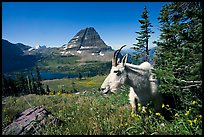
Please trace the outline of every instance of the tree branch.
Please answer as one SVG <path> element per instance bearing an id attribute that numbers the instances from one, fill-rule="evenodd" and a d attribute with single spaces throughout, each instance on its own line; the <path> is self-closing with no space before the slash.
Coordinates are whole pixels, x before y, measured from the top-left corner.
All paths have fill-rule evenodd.
<path id="1" fill-rule="evenodd" d="M 192 87 L 201 86 L 201 83 L 192 85 L 184 86 L 174 86 L 177 88 L 188 89 Z"/>
<path id="2" fill-rule="evenodd" d="M 181 80 L 181 82 L 184 82 L 188 84 L 201 84 L 203 82 L 201 81 L 191 81 Z"/>

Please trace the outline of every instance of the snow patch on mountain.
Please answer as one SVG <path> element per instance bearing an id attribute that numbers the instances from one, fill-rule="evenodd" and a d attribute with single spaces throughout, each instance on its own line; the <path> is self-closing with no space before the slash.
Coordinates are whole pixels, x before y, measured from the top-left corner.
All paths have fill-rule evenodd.
<path id="1" fill-rule="evenodd" d="M 42 45 L 38 45 L 34 47 L 27 50 L 29 51 L 42 49 L 45 49 L 47 47 L 45 45 L 41 46 Z"/>

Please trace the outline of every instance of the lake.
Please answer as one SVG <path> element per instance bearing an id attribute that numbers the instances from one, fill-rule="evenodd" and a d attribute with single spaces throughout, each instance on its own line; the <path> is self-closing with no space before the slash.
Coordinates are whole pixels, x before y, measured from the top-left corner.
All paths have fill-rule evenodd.
<path id="1" fill-rule="evenodd" d="M 51 80 L 54 79 L 70 78 L 75 78 L 79 77 L 79 74 L 72 74 L 66 73 L 52 72 L 40 72 L 41 79 Z M 92 76 L 96 76 L 96 73 L 88 73 L 90 74 L 86 73 L 81 73 L 82 77 Z M 33 75 L 35 78 L 36 73 L 34 71 Z"/>
<path id="2" fill-rule="evenodd" d="M 58 79 L 67 78 L 78 78 L 79 76 L 79 74 L 64 73 L 54 72 L 40 72 L 41 79 L 43 80 L 47 79 L 46 80 Z M 94 73 L 90 72 L 91 73 L 81 73 L 82 77 L 95 76 L 98 74 Z M 15 75 L 9 74 L 10 75 L 5 75 L 6 77 L 10 76 L 12 79 L 15 79 Z M 32 72 L 32 73 L 34 77 L 35 79 L 36 77 L 36 72 Z M 23 73 L 26 75 L 29 75 L 27 74 Z M 30 76 L 30 73 L 29 74 Z"/>

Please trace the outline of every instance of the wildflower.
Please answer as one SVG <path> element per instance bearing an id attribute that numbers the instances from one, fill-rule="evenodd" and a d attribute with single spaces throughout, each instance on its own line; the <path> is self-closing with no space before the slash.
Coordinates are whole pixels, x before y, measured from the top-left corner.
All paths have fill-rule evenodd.
<path id="1" fill-rule="evenodd" d="M 168 103 L 166 106 L 167 107 L 169 107 Z"/>
<path id="2" fill-rule="evenodd" d="M 164 106 L 166 105 L 162 104 L 162 108 L 166 107 Z"/>
<path id="3" fill-rule="evenodd" d="M 142 104 L 138 103 L 138 107 L 141 107 L 141 105 Z"/>
<path id="4" fill-rule="evenodd" d="M 191 111 L 186 111 L 185 115 L 188 116 L 190 112 Z"/>
<path id="5" fill-rule="evenodd" d="M 193 121 L 196 125 L 197 119 L 197 118 L 196 117 Z"/>
<path id="6" fill-rule="evenodd" d="M 128 125 L 127 121 L 126 123 L 122 124 L 119 125 L 124 127 Z"/>
<path id="7" fill-rule="evenodd" d="M 161 116 L 161 114 L 159 113 L 155 113 L 157 116 Z"/>
<path id="8" fill-rule="evenodd" d="M 61 95 L 61 91 L 59 91 L 58 90 L 57 95 Z"/>
<path id="9" fill-rule="evenodd" d="M 199 118 L 202 118 L 202 115 L 199 115 Z"/>
<path id="10" fill-rule="evenodd" d="M 72 96 L 74 94 L 67 94 L 67 96 Z"/>
<path id="11" fill-rule="evenodd" d="M 142 107 L 142 112 L 146 113 L 146 108 L 144 107 Z"/>
<path id="12" fill-rule="evenodd" d="M 195 105 L 197 102 L 196 101 L 192 101 L 192 105 Z"/>
<path id="13" fill-rule="evenodd" d="M 192 120 L 188 120 L 190 126 L 194 125 L 193 124 Z"/>
<path id="14" fill-rule="evenodd" d="M 49 95 L 54 95 L 53 92 L 50 92 Z"/>
<path id="15" fill-rule="evenodd" d="M 136 120 L 139 120 L 141 118 L 140 115 L 133 113 L 135 114 L 133 114 L 130 116 Z"/>
<path id="16" fill-rule="evenodd" d="M 133 117 L 131 118 L 137 117 L 138 114 L 135 114 L 135 113 L 131 115 Z"/>
<path id="17" fill-rule="evenodd" d="M 180 115 L 177 113 L 176 112 L 175 117 L 178 117 Z"/>
<path id="18" fill-rule="evenodd" d="M 166 124 L 162 123 L 161 122 L 160 127 L 165 127 L 165 125 Z"/>
<path id="19" fill-rule="evenodd" d="M 139 102 L 138 104 L 138 110 L 142 109 L 141 108 L 141 104 Z"/>

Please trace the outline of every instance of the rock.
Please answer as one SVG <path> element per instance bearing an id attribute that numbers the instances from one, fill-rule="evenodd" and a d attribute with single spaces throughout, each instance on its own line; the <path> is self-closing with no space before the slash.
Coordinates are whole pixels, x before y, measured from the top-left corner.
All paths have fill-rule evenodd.
<path id="1" fill-rule="evenodd" d="M 43 127 L 46 123 L 58 124 L 62 124 L 63 122 L 51 114 L 52 113 L 46 110 L 46 109 L 41 106 L 35 106 L 37 107 L 30 108 L 20 113 L 16 114 L 15 118 L 12 123 L 3 129 L 2 132 L 3 135 L 23 135 L 34 134 L 38 134 L 39 129 Z"/>
<path id="2" fill-rule="evenodd" d="M 93 27 L 91 27 L 83 29 L 80 31 L 68 42 L 67 47 L 64 47 L 65 50 L 75 50 L 81 53 L 83 51 L 92 52 L 103 51 L 112 50 L 112 48 L 111 47 L 106 45 L 104 41 L 101 39 L 99 35 Z"/>

